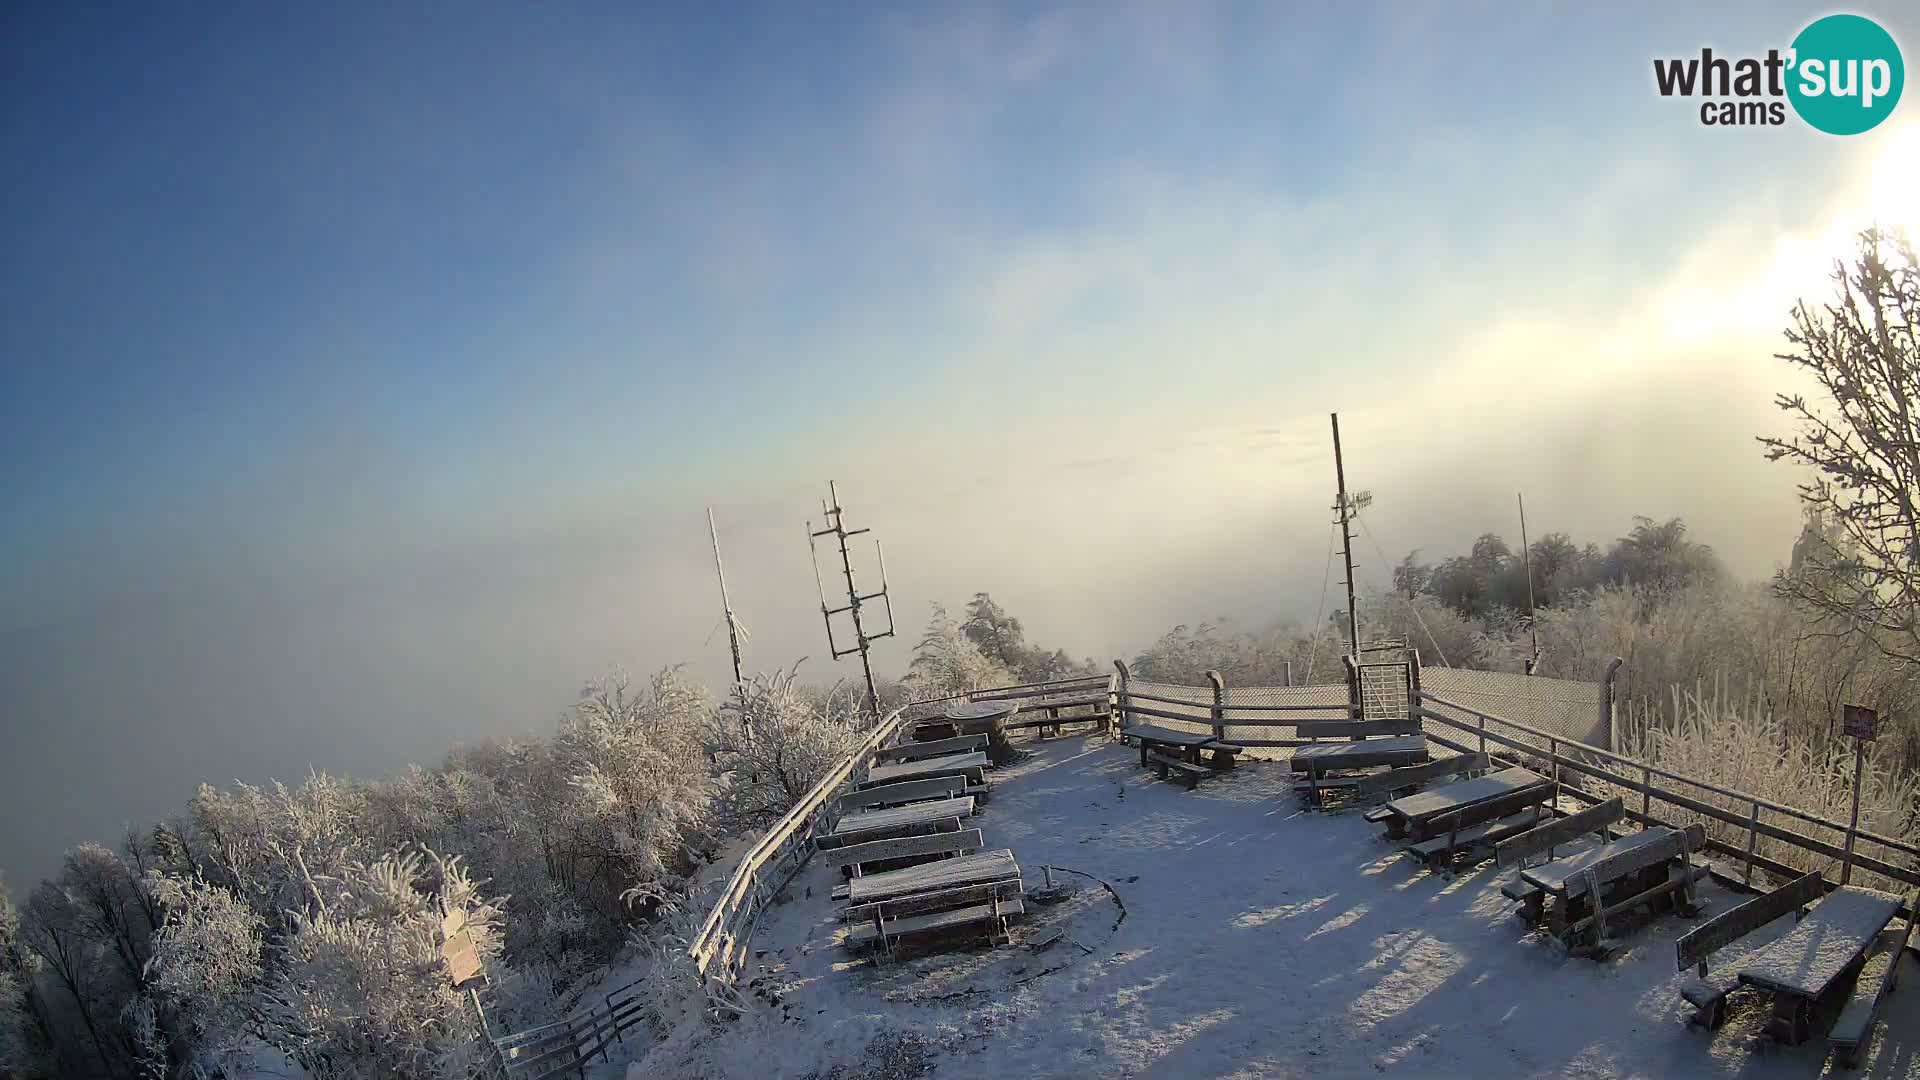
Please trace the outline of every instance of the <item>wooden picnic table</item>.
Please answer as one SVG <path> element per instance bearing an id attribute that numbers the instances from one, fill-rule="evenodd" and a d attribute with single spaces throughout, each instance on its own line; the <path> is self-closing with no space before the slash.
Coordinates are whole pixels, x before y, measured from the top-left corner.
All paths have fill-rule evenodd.
<path id="1" fill-rule="evenodd" d="M 868 770 L 866 778 L 858 787 L 865 788 L 907 780 L 944 776 L 965 776 L 970 784 L 983 783 L 985 769 L 989 762 L 988 753 L 976 751 L 898 763 L 873 765 Z"/>
<path id="2" fill-rule="evenodd" d="M 950 819 L 956 822 L 972 814 L 975 797 L 961 796 L 880 809 L 871 809 L 848 814 L 839 820 L 829 835 L 839 844 L 849 843 L 856 837 L 866 840 L 905 835 L 913 831 L 936 828 Z"/>
<path id="3" fill-rule="evenodd" d="M 1594 845 L 1562 858 L 1539 865 L 1522 869 L 1519 876 L 1525 881 L 1551 895 L 1565 899 L 1568 892 L 1568 883 L 1583 871 L 1602 859 L 1655 842 L 1673 834 L 1673 830 L 1661 826 L 1635 833 L 1605 845 Z"/>
<path id="4" fill-rule="evenodd" d="M 1211 732 L 1189 732 L 1148 724 L 1141 724 L 1124 728 L 1121 733 L 1123 737 L 1137 740 L 1140 746 L 1142 767 L 1147 764 L 1147 755 L 1153 747 L 1164 747 L 1174 752 L 1173 756 L 1177 756 L 1194 763 L 1200 763 L 1200 751 L 1218 745 L 1227 745 L 1218 741 Z"/>
<path id="5" fill-rule="evenodd" d="M 1771 991 L 1774 996 L 1774 1035 L 1792 1046 L 1807 1040 L 1812 1007 L 1861 964 L 1868 950 L 1900 910 L 1899 898 L 1856 887 L 1841 887 L 1820 900 L 1790 932 L 1746 957 L 1737 969 L 1740 983 Z"/>
<path id="6" fill-rule="evenodd" d="M 857 904 L 900 897 L 912 894 L 986 883 L 1020 877 L 1020 870 L 1009 849 L 998 849 L 852 878 L 848 892 L 849 902 Z"/>
<path id="7" fill-rule="evenodd" d="M 1429 748 L 1424 734 L 1382 738 L 1373 738 L 1354 741 L 1315 743 L 1294 747 L 1292 754 L 1292 771 L 1318 774 L 1334 770 L 1357 769 L 1380 765 L 1415 764 L 1429 757 Z"/>
<path id="8" fill-rule="evenodd" d="M 1494 817 L 1533 802 L 1543 801 L 1553 782 L 1522 767 L 1512 767 L 1473 779 L 1459 781 L 1387 802 L 1386 807 L 1390 815 L 1387 820 L 1390 835 L 1397 837 L 1409 835 L 1416 839 L 1425 839 L 1441 818 L 1464 811 L 1463 817 L 1474 816 L 1472 812 L 1484 808 Z"/>

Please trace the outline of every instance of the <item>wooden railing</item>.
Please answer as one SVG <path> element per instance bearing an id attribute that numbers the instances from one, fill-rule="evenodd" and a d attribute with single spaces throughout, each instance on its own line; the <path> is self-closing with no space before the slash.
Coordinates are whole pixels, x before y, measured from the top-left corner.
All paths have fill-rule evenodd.
<path id="1" fill-rule="evenodd" d="M 1750 885 L 1755 868 L 1786 878 L 1798 877 L 1806 868 L 1793 867 L 1758 853 L 1758 840 L 1763 836 L 1824 859 L 1855 866 L 1909 886 L 1920 885 L 1920 861 L 1902 865 L 1855 847 L 1850 859 L 1843 847 L 1763 819 L 1765 814 L 1846 834 L 1849 826 L 1800 809 L 1687 776 L 1424 692 L 1420 693 L 1420 717 L 1462 733 L 1459 741 L 1429 732 L 1429 738 L 1462 752 L 1488 752 L 1489 745 L 1507 748 L 1508 756 L 1544 762 L 1557 779 L 1568 772 L 1639 796 L 1640 809 L 1627 813 L 1634 820 L 1655 824 L 1674 824 L 1654 816 L 1655 801 L 1746 832 L 1744 846 L 1709 836 L 1707 847 L 1741 862 L 1745 884 Z M 1853 832 L 1855 839 L 1882 849 L 1882 855 L 1920 860 L 1920 845 L 1860 829 Z M 1599 802 L 1607 795 L 1584 792 L 1570 785 L 1562 790 L 1583 801 Z M 1703 795 L 1717 796 L 1745 808 L 1745 814 L 1711 803 Z"/>

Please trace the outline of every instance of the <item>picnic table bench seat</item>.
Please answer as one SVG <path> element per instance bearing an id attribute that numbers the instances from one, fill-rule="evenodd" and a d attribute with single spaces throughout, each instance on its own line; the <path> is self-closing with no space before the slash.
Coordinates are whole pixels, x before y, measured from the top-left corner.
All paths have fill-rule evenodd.
<path id="1" fill-rule="evenodd" d="M 1679 995 L 1696 1009 L 1687 1024 L 1715 1030 L 1725 1017 L 1724 1000 L 1743 985 L 1739 978 L 1740 968 L 1755 950 L 1751 945 L 1736 949 L 1731 947 L 1758 929 L 1790 913 L 1798 922 L 1807 906 L 1820 899 L 1825 887 L 1819 873 L 1810 873 L 1735 906 L 1695 926 L 1676 941 L 1677 970 L 1684 972 L 1693 969 L 1693 976 L 1680 982 Z M 1707 958 L 1714 957 L 1711 975 Z"/>
<path id="2" fill-rule="evenodd" d="M 1417 843 L 1441 832 L 1502 818 L 1524 809 L 1551 802 L 1555 789 L 1553 782 L 1522 767 L 1512 767 L 1472 779 L 1460 780 L 1387 802 L 1386 806 L 1391 812 L 1385 819 L 1390 839 L 1409 837 Z"/>
<path id="3" fill-rule="evenodd" d="M 1200 779 L 1210 776 L 1214 771 L 1203 765 L 1195 764 L 1157 752 L 1150 752 L 1147 756 L 1149 764 L 1155 768 L 1160 780 L 1176 779 L 1191 791 Z"/>
<path id="4" fill-rule="evenodd" d="M 1902 944 L 1896 944 L 1890 949 L 1881 949 L 1869 957 L 1853 984 L 1853 991 L 1825 1039 L 1834 1051 L 1834 1061 L 1842 1068 L 1852 1068 L 1859 1064 L 1860 1052 L 1874 1026 L 1874 1017 L 1880 1013 L 1880 1004 L 1899 981 Z"/>
<path id="5" fill-rule="evenodd" d="M 816 848 L 829 848 L 864 842 L 925 833 L 959 831 L 960 821 L 974 813 L 974 799 L 970 795 L 879 809 L 871 809 L 845 814 L 830 832 L 815 839 Z"/>
<path id="6" fill-rule="evenodd" d="M 1406 844 L 1404 848 L 1430 867 L 1446 865 L 1462 855 L 1471 855 L 1478 851 L 1489 853 L 1499 841 L 1524 832 L 1538 824 L 1539 815 L 1530 809 L 1495 819 L 1466 826 L 1454 831 L 1440 832 L 1425 840 Z"/>
<path id="7" fill-rule="evenodd" d="M 896 938 L 951 929 L 969 924 L 1014 918 L 1024 913 L 1024 900 L 1018 896 L 1000 900 L 996 905 L 993 901 L 936 912 L 887 920 L 884 928 L 888 936 Z M 848 937 L 849 945 L 867 945 L 878 939 L 882 932 L 879 923 L 863 922 L 850 927 Z"/>

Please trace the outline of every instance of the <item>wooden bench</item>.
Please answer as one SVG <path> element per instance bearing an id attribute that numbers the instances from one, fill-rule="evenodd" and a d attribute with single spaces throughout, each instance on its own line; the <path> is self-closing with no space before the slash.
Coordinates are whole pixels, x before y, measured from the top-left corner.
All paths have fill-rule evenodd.
<path id="1" fill-rule="evenodd" d="M 1376 720 L 1304 720 L 1297 723 L 1295 728 L 1297 737 L 1311 739 L 1362 739 L 1421 734 L 1421 721 L 1415 717 Z"/>
<path id="2" fill-rule="evenodd" d="M 964 854 L 980 850 L 984 836 L 979 828 L 871 841 L 830 848 L 817 853 L 825 866 L 850 877 L 860 876 L 866 864 L 912 859 L 922 861 L 952 854 Z"/>
<path id="3" fill-rule="evenodd" d="M 1557 856 L 1558 848 L 1591 833 L 1603 844 L 1612 839 L 1607 828 L 1624 818 L 1623 800 L 1617 797 L 1580 812 L 1546 822 L 1526 831 L 1498 842 L 1495 846 L 1495 865 L 1502 869 L 1513 867 L 1524 869 L 1529 859 L 1543 854 L 1549 862 Z M 1545 890 L 1522 879 L 1518 871 L 1502 888 L 1502 894 L 1521 903 L 1518 916 L 1530 925 L 1538 924 L 1544 911 Z"/>
<path id="4" fill-rule="evenodd" d="M 1005 730 L 1038 728 L 1040 738 L 1046 738 L 1050 728 L 1057 737 L 1063 724 L 1083 722 L 1105 723 L 1109 717 L 1109 697 L 1105 691 L 1095 694 L 1027 701 L 1022 704 L 1022 713 L 1045 713 L 1005 723 Z M 1062 710 L 1090 707 L 1092 711 L 1079 715 L 1061 716 Z"/>
<path id="5" fill-rule="evenodd" d="M 1520 879 L 1543 889 L 1547 897 L 1558 898 L 1548 920 L 1552 935 L 1569 945 L 1569 952 L 1603 958 L 1608 954 L 1606 931 L 1610 912 L 1622 912 L 1644 904 L 1651 906 L 1675 895 L 1678 909 L 1689 913 L 1694 909 L 1693 882 L 1706 871 L 1692 863 L 1692 855 L 1705 847 L 1705 828 L 1697 823 L 1679 831 L 1659 826 L 1520 872 Z"/>
<path id="6" fill-rule="evenodd" d="M 1502 840 L 1536 827 L 1547 811 L 1542 805 L 1490 820 L 1469 824 L 1460 824 L 1465 815 L 1455 815 L 1455 825 L 1424 840 L 1406 844 L 1403 848 L 1431 869 L 1449 866 L 1464 856 L 1469 862 L 1479 862 Z"/>
<path id="7" fill-rule="evenodd" d="M 877 750 L 873 759 L 879 763 L 913 762 L 957 753 L 984 752 L 988 746 L 988 738 L 984 735 L 965 735 L 929 741 L 903 743 Z"/>
<path id="8" fill-rule="evenodd" d="M 1887 934 L 1879 949 L 1870 955 L 1856 978 L 1853 991 L 1829 1033 L 1828 1040 L 1837 1064 L 1843 1069 L 1857 1066 L 1860 1051 L 1867 1044 L 1882 1001 L 1897 988 L 1900 957 L 1911 940 L 1914 920 L 1920 919 L 1920 890 L 1908 897 L 1909 916 L 1904 929 L 1895 934 Z"/>
<path id="9" fill-rule="evenodd" d="M 1774 1015 L 1768 1029 L 1780 1042 L 1795 1046 L 1807 1040 L 1815 1006 L 1830 1000 L 1835 989 L 1846 987 L 1901 906 L 1900 898 L 1862 888 L 1843 886 L 1822 898 L 1786 935 L 1747 954 L 1737 966 L 1741 983 L 1772 992 Z"/>
<path id="10" fill-rule="evenodd" d="M 1394 767 L 1362 777 L 1354 790 L 1355 797 L 1362 799 L 1384 798 L 1394 792 L 1419 787 L 1431 781 L 1448 778 L 1473 776 L 1488 771 L 1491 761 L 1485 753 L 1448 756 L 1422 764 Z M 1367 820 L 1379 821 L 1385 818 L 1368 816 Z"/>
<path id="11" fill-rule="evenodd" d="M 862 842 L 935 832 L 959 832 L 961 819 L 972 816 L 974 804 L 973 797 L 963 797 L 915 803 L 897 807 L 867 810 L 849 814 L 837 822 L 832 831 L 815 839 L 816 849 L 834 848 Z"/>
<path id="12" fill-rule="evenodd" d="M 1727 996 L 1740 987 L 1737 963 L 1722 965 L 1719 974 L 1710 977 L 1707 957 L 1789 912 L 1798 922 L 1807 906 L 1818 901 L 1825 890 L 1820 873 L 1811 873 L 1732 908 L 1697 925 L 1676 941 L 1677 971 L 1695 970 L 1695 975 L 1679 984 L 1679 995 L 1697 1010 L 1688 1023 L 1716 1029 L 1724 1018 L 1724 1003 Z"/>
<path id="13" fill-rule="evenodd" d="M 949 776 L 907 781 L 858 790 L 841 796 L 834 802 L 834 814 L 841 815 L 867 809 L 904 805 L 916 802 L 958 797 L 962 795 L 975 794 L 978 789 L 971 790 L 964 776 Z"/>
<path id="14" fill-rule="evenodd" d="M 900 781 L 945 776 L 964 776 L 970 785 L 984 784 L 984 772 L 990 762 L 985 752 L 966 752 L 904 762 L 876 764 L 869 767 L 866 778 L 856 786 L 863 788 L 876 787 Z"/>
<path id="15" fill-rule="evenodd" d="M 1167 780 L 1171 777 L 1177 778 L 1188 790 L 1192 790 L 1200 779 L 1210 776 L 1213 771 L 1206 766 L 1192 763 L 1182 759 L 1172 757 L 1154 750 L 1146 755 L 1149 764 L 1155 768 L 1160 779 Z"/>
<path id="16" fill-rule="evenodd" d="M 1555 783 L 1524 768 L 1512 767 L 1472 779 L 1461 780 L 1387 802 L 1385 822 L 1390 840 L 1408 838 L 1417 843 L 1440 833 L 1502 818 L 1538 804 L 1551 803 L 1557 793 Z"/>
<path id="17" fill-rule="evenodd" d="M 878 943 L 888 957 L 896 956 L 896 945 L 904 938 L 952 930 L 975 924 L 986 924 L 990 941 L 1008 940 L 1007 921 L 1024 914 L 1023 887 L 1018 878 L 864 905 L 849 910 L 845 944 L 851 949 Z"/>

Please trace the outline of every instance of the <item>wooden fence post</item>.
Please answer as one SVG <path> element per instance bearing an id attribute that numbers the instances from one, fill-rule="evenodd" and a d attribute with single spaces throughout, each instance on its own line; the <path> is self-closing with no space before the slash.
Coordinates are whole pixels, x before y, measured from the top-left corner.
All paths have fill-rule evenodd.
<path id="1" fill-rule="evenodd" d="M 1760 805 L 1757 799 L 1753 801 L 1749 819 L 1749 836 L 1745 856 L 1745 869 L 1743 877 L 1743 886 L 1751 889 L 1751 885 L 1757 842 L 1757 828 L 1760 811 Z"/>
<path id="2" fill-rule="evenodd" d="M 1349 700 L 1350 718 L 1358 720 L 1366 719 L 1358 663 L 1354 656 L 1348 655 L 1342 657 L 1345 666 L 1346 676 L 1349 692 Z"/>
<path id="3" fill-rule="evenodd" d="M 1128 702 L 1128 687 L 1130 679 L 1130 671 L 1125 662 L 1116 658 L 1113 662 L 1118 674 L 1117 686 L 1114 691 L 1114 701 L 1110 704 L 1109 723 L 1109 736 L 1118 736 L 1128 724 L 1126 709 Z"/>
<path id="4" fill-rule="evenodd" d="M 1223 678 L 1218 671 L 1208 670 L 1204 674 L 1211 686 L 1213 699 L 1210 711 L 1214 739 L 1224 741 L 1224 725 L 1225 691 Z"/>
<path id="5" fill-rule="evenodd" d="M 1617 750 L 1614 740 L 1614 729 L 1617 673 L 1624 662 L 1622 658 L 1616 657 L 1610 661 L 1602 680 L 1599 706 L 1600 710 L 1600 740 L 1595 744 L 1609 751 Z"/>
<path id="6" fill-rule="evenodd" d="M 1408 664 L 1408 720 L 1417 723 L 1423 731 L 1425 727 L 1422 711 L 1422 703 L 1420 677 L 1421 663 L 1417 648 L 1407 648 Z"/>

